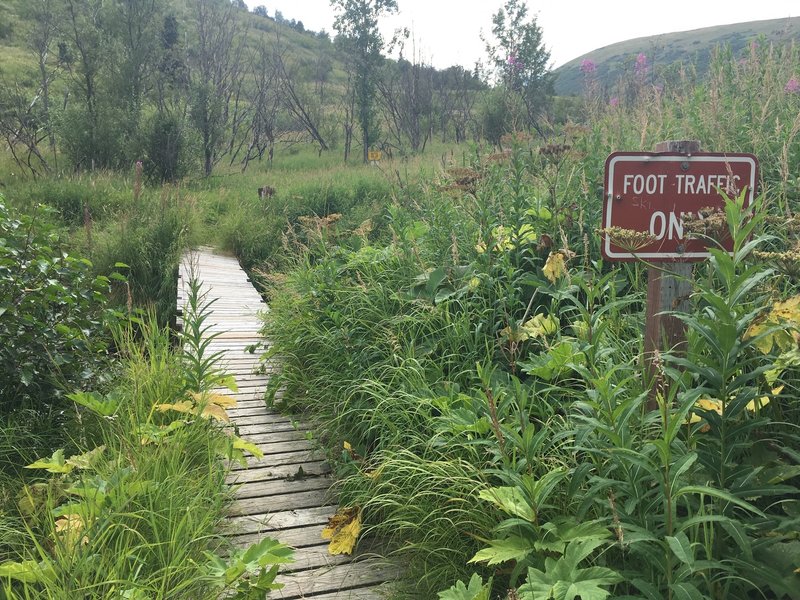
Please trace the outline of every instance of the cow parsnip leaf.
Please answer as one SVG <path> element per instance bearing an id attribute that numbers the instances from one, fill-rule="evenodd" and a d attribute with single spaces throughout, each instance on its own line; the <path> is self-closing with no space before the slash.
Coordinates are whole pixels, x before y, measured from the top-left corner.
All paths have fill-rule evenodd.
<path id="1" fill-rule="evenodd" d="M 532 522 L 536 522 L 536 511 L 530 505 L 519 488 L 513 487 L 493 487 L 479 492 L 479 497 L 490 502 L 511 516 L 516 516 Z"/>
<path id="2" fill-rule="evenodd" d="M 66 464 L 71 465 L 76 468 L 83 469 L 92 469 L 99 462 L 106 447 L 104 444 L 100 446 L 82 454 L 72 456 L 65 460 Z"/>
<path id="3" fill-rule="evenodd" d="M 237 400 L 228 395 L 224 394 L 213 393 L 199 394 L 194 391 L 191 395 L 192 397 L 198 405 L 208 403 L 217 405 L 227 409 L 237 407 Z"/>
<path id="4" fill-rule="evenodd" d="M 158 404 L 154 407 L 160 412 L 174 411 L 186 414 L 195 414 L 195 404 L 192 402 L 187 400 L 175 403 L 166 403 Z"/>
<path id="5" fill-rule="evenodd" d="M 463 581 L 459 581 L 449 589 L 438 593 L 438 600 L 489 600 L 492 586 L 492 577 L 486 584 L 478 574 L 473 574 L 466 586 Z"/>
<path id="6" fill-rule="evenodd" d="M 765 334 L 755 342 L 755 346 L 763 353 L 770 353 L 774 346 L 783 352 L 788 352 L 796 348 L 797 343 L 793 335 L 785 329 L 780 329 L 767 333 L 770 329 L 780 325 L 796 329 L 800 328 L 800 294 L 784 301 L 775 302 L 767 314 L 760 318 L 749 327 L 745 334 L 745 340 Z"/>
<path id="7" fill-rule="evenodd" d="M 200 415 L 207 418 L 212 418 L 218 421 L 227 423 L 231 421 L 229 416 L 223 407 L 218 405 L 209 403 L 209 404 L 204 405 L 200 411 Z"/>
<path id="8" fill-rule="evenodd" d="M 556 333 L 560 323 L 551 315 L 546 316 L 540 313 L 535 316 L 524 323 L 521 328 L 529 337 L 534 339 L 547 337 Z"/>
<path id="9" fill-rule="evenodd" d="M 264 454 L 262 450 L 254 443 L 238 436 L 233 436 L 233 448 L 236 450 L 240 450 L 248 452 L 258 459 L 263 458 Z"/>
<path id="10" fill-rule="evenodd" d="M 492 540 L 489 542 L 490 546 L 481 550 L 472 557 L 469 562 L 484 562 L 489 566 L 500 564 L 512 560 L 521 561 L 535 549 L 530 541 L 518 536 L 509 536 L 508 538 L 497 540 Z"/>
<path id="11" fill-rule="evenodd" d="M 40 459 L 24 467 L 27 469 L 43 469 L 51 473 L 63 474 L 70 473 L 75 467 L 73 464 L 68 464 L 64 457 L 64 449 L 58 449 L 48 458 Z"/>
<path id="12" fill-rule="evenodd" d="M 339 509 L 335 515 L 330 518 L 328 524 L 322 531 L 321 538 L 330 540 L 329 549 L 329 555 L 351 554 L 357 541 L 361 528 L 361 510 L 356 507 Z"/>

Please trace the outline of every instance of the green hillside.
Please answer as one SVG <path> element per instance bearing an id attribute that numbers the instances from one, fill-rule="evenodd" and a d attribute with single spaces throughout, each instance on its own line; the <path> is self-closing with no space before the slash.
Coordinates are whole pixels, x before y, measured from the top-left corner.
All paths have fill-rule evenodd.
<path id="1" fill-rule="evenodd" d="M 704 73 L 709 63 L 711 55 L 716 47 L 728 45 L 735 55 L 741 53 L 750 42 L 759 39 L 779 43 L 800 39 L 800 17 L 746 22 L 637 38 L 602 47 L 580 56 L 557 68 L 554 72 L 557 76 L 555 88 L 558 95 L 575 95 L 580 93 L 584 84 L 584 76 L 580 68 L 583 61 L 589 59 L 597 66 L 596 76 L 602 85 L 612 84 L 624 73 L 632 70 L 634 62 L 639 53 L 645 53 L 650 64 L 661 67 L 680 62 L 695 64 L 699 73 Z"/>

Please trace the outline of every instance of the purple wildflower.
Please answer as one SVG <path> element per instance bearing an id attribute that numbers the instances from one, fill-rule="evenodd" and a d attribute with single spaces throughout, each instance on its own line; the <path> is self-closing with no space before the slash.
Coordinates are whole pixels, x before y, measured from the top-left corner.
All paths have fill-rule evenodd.
<path id="1" fill-rule="evenodd" d="M 783 90 L 787 93 L 794 93 L 792 94 L 800 93 L 800 81 L 797 77 L 793 75 L 787 82 Z"/>
<path id="2" fill-rule="evenodd" d="M 513 69 L 520 69 L 523 67 L 523 63 L 519 59 L 514 53 L 508 55 L 507 64 Z"/>
<path id="3" fill-rule="evenodd" d="M 590 59 L 587 58 L 582 60 L 580 68 L 581 72 L 586 75 L 590 75 L 595 73 L 597 69 L 596 63 Z"/>
<path id="4" fill-rule="evenodd" d="M 636 75 L 640 77 L 644 77 L 647 73 L 648 69 L 648 61 L 646 55 L 643 53 L 639 53 L 636 59 L 634 66 L 634 70 Z"/>
<path id="5" fill-rule="evenodd" d="M 610 106 L 613 107 L 617 107 L 619 104 L 619 98 L 615 96 L 615 97 L 610 98 L 609 103 Z"/>

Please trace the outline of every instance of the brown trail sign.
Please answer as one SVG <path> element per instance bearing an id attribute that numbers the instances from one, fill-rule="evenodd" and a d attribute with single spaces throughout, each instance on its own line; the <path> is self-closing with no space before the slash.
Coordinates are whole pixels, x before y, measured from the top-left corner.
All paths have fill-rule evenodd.
<path id="1" fill-rule="evenodd" d="M 661 263 L 661 267 L 649 266 L 645 332 L 645 358 L 648 378 L 651 382 L 650 408 L 656 407 L 659 354 L 662 350 L 684 351 L 686 340 L 685 326 L 679 319 L 664 312 L 687 310 L 691 290 L 692 262 L 709 257 L 708 246 L 731 248 L 729 239 L 689 239 L 684 228 L 684 217 L 702 218 L 701 209 L 722 209 L 725 202 L 719 190 L 733 198 L 747 188 L 746 206 L 752 202 L 758 177 L 757 159 L 752 154 L 728 153 L 700 153 L 700 141 L 668 141 L 657 144 L 655 153 L 616 152 L 607 158 L 605 172 L 602 253 L 610 261 L 642 260 Z M 635 248 L 626 243 L 625 239 L 637 241 Z"/>

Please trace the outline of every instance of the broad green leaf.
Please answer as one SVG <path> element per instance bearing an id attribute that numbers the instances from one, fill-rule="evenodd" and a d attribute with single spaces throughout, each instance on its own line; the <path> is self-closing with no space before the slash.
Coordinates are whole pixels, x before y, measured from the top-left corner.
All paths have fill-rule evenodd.
<path id="1" fill-rule="evenodd" d="M 74 455 L 64 461 L 67 464 L 79 469 L 93 469 L 101 459 L 106 447 L 102 445 L 92 450 L 79 455 Z"/>
<path id="2" fill-rule="evenodd" d="M 241 558 L 244 563 L 248 565 L 257 565 L 260 567 L 265 567 L 280 564 L 287 564 L 294 561 L 292 548 L 272 538 L 266 537 L 247 548 Z"/>
<path id="3" fill-rule="evenodd" d="M 536 522 L 536 512 L 530 505 L 520 490 L 515 487 L 494 487 L 487 489 L 481 490 L 478 495 L 482 499 L 490 502 L 508 514 L 519 517 L 532 522 Z"/>
<path id="4" fill-rule="evenodd" d="M 65 474 L 70 472 L 75 468 L 74 465 L 68 464 L 64 458 L 64 449 L 58 449 L 48 458 L 38 460 L 24 467 L 27 469 L 43 469 L 51 473 L 58 473 Z"/>
<path id="5" fill-rule="evenodd" d="M 115 414 L 119 406 L 119 399 L 110 395 L 105 397 L 93 392 L 78 392 L 68 395 L 68 398 L 74 402 L 102 416 L 109 417 Z"/>
<path id="6" fill-rule="evenodd" d="M 473 574 L 466 586 L 461 580 L 447 590 L 438 593 L 438 600 L 489 600 L 492 586 L 492 578 L 485 584 L 479 574 Z"/>
<path id="7" fill-rule="evenodd" d="M 507 538 L 499 540 L 492 540 L 489 542 L 490 546 L 479 551 L 469 562 L 486 562 L 488 566 L 491 566 L 512 560 L 521 561 L 534 550 L 532 542 L 521 537 L 515 536 L 511 536 Z"/>
<path id="8" fill-rule="evenodd" d="M 574 569 L 566 572 L 570 579 L 558 579 L 554 574 L 560 570 L 553 560 L 549 558 L 546 562 L 547 573 L 543 572 L 533 568 L 529 568 L 527 582 L 519 588 L 518 593 L 520 600 L 574 600 L 578 597 L 582 600 L 604 600 L 612 593 L 604 587 L 614 585 L 623 581 L 622 577 L 613 570 L 603 567 L 592 567 L 584 569 Z"/>
<path id="9" fill-rule="evenodd" d="M 9 561 L 0 563 L 0 579 L 10 579 L 20 581 L 26 583 L 40 583 L 52 578 L 54 572 L 51 565 L 30 560 L 21 562 Z"/>
<path id="10" fill-rule="evenodd" d="M 233 437 L 233 449 L 238 450 L 246 451 L 248 452 L 258 459 L 263 458 L 264 454 L 262 450 L 254 443 L 235 435 Z"/>

